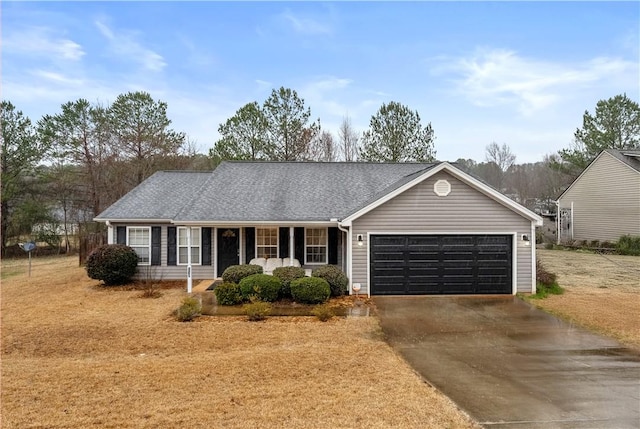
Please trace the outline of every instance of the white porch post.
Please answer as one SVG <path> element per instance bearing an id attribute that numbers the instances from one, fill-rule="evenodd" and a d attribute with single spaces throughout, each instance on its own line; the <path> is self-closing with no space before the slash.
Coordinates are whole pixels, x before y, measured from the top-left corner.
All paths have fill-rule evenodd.
<path id="1" fill-rule="evenodd" d="M 293 261 L 295 257 L 294 244 L 294 227 L 290 227 L 289 230 L 289 252 L 290 266 L 293 266 Z"/>
<path id="2" fill-rule="evenodd" d="M 110 224 L 110 222 L 107 222 L 108 232 L 107 240 L 107 244 L 114 244 L 114 230 L 113 225 Z"/>
<path id="3" fill-rule="evenodd" d="M 188 249 L 187 256 L 187 292 L 192 294 L 192 269 L 191 246 L 191 227 L 187 227 L 187 251 Z"/>

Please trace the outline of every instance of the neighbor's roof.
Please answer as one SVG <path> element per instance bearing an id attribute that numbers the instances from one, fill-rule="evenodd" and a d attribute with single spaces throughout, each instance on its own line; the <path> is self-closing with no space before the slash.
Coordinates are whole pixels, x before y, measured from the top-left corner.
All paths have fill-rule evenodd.
<path id="1" fill-rule="evenodd" d="M 622 150 L 606 149 L 605 151 L 614 157 L 628 165 L 640 173 L 640 150 Z"/>
<path id="2" fill-rule="evenodd" d="M 185 205 L 195 196 L 202 186 L 211 176 L 211 172 L 175 171 L 161 171 L 154 174 L 109 207 L 98 216 L 95 220 L 172 220 Z"/>
<path id="3" fill-rule="evenodd" d="M 95 220 L 171 220 L 177 222 L 192 222 L 196 221 L 217 222 L 329 221 L 333 218 L 341 219 L 357 211 L 370 202 L 401 186 L 437 164 L 423 163 L 390 163 L 386 164 L 345 162 L 324 163 L 306 162 L 227 161 L 222 163 L 212 172 L 157 172 L 98 216 Z"/>

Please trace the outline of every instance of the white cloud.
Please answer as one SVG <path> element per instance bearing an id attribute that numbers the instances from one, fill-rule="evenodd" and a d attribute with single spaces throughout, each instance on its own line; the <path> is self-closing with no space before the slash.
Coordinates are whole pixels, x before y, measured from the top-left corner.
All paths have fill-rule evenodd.
<path id="1" fill-rule="evenodd" d="M 35 70 L 31 72 L 33 76 L 42 78 L 53 83 L 58 84 L 70 86 L 83 86 L 85 82 L 81 79 L 78 79 L 63 75 L 63 74 L 55 72 L 44 70 Z"/>
<path id="2" fill-rule="evenodd" d="M 158 72 L 163 70 L 167 64 L 162 56 L 154 51 L 145 47 L 138 42 L 135 35 L 131 32 L 119 29 L 116 33 L 106 24 L 100 21 L 94 23 L 100 32 L 109 42 L 111 51 L 119 58 L 128 60 L 139 64 L 145 69 L 149 71 Z"/>
<path id="3" fill-rule="evenodd" d="M 456 93 L 461 94 L 479 106 L 516 105 L 521 114 L 529 115 L 546 108 L 579 91 L 586 86 L 609 82 L 626 75 L 637 73 L 637 64 L 622 59 L 601 57 L 576 64 L 534 59 L 520 56 L 514 51 L 495 49 L 480 51 L 469 57 L 435 60 L 439 63 L 434 69 L 435 74 L 451 73 L 455 76 L 454 81 Z"/>
<path id="4" fill-rule="evenodd" d="M 18 55 L 44 57 L 53 60 L 79 61 L 85 54 L 81 45 L 67 38 L 56 35 L 54 29 L 43 27 L 29 27 L 24 29 L 4 35 L 2 42 L 2 48 L 4 52 Z"/>
<path id="5" fill-rule="evenodd" d="M 288 9 L 280 15 L 284 20 L 290 24 L 291 28 L 298 33 L 310 35 L 327 35 L 332 34 L 333 30 L 331 26 L 312 18 L 295 15 Z"/>

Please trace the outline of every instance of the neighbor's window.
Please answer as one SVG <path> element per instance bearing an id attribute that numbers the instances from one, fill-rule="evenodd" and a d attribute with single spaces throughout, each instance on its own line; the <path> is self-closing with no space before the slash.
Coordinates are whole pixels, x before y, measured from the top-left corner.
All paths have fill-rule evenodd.
<path id="1" fill-rule="evenodd" d="M 178 227 L 178 241 L 177 245 L 178 257 L 178 265 L 186 265 L 188 262 L 188 228 L 184 227 Z M 193 227 L 191 230 L 191 263 L 195 265 L 200 265 L 201 243 L 201 227 Z"/>
<path id="2" fill-rule="evenodd" d="M 274 258 L 278 257 L 278 228 L 256 228 L 256 258 Z"/>
<path id="3" fill-rule="evenodd" d="M 141 265 L 150 265 L 151 241 L 150 227 L 127 227 L 127 245 L 134 249 L 138 256 L 138 263 Z"/>
<path id="4" fill-rule="evenodd" d="M 327 228 L 306 228 L 305 233 L 305 264 L 327 264 Z"/>

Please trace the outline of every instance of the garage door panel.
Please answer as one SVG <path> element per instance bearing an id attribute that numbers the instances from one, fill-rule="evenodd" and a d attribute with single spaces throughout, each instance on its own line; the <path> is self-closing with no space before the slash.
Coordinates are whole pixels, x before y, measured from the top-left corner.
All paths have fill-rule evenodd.
<path id="1" fill-rule="evenodd" d="M 417 235 L 387 236 L 371 235 L 370 259 L 371 294 L 465 294 L 488 293 L 511 293 L 512 287 L 512 236 L 470 235 Z"/>

